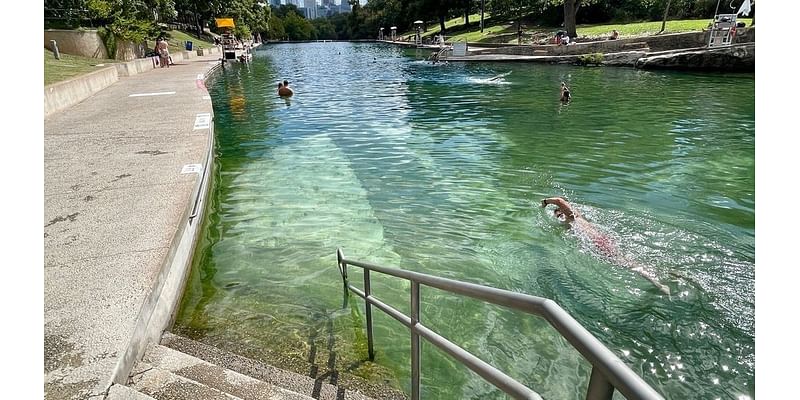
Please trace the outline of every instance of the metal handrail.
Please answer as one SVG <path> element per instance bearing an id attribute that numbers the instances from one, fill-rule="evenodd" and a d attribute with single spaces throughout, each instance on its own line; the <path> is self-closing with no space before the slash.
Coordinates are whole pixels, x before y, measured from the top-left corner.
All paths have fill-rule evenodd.
<path id="1" fill-rule="evenodd" d="M 366 301 L 368 351 L 370 360 L 374 360 L 371 305 L 375 306 L 410 329 L 411 333 L 411 352 L 412 400 L 419 400 L 420 336 L 441 349 L 497 387 L 517 399 L 541 399 L 540 395 L 421 324 L 419 312 L 420 284 L 533 314 L 544 318 L 593 366 L 586 395 L 586 400 L 610 400 L 616 388 L 629 400 L 648 399 L 664 400 L 662 396 L 649 385 L 568 313 L 552 300 L 548 299 L 475 284 L 394 268 L 389 268 L 358 261 L 345 259 L 341 249 L 337 249 L 337 264 L 343 280 L 345 297 L 351 291 Z M 411 281 L 411 317 L 406 315 L 371 295 L 370 270 Z M 348 264 L 364 269 L 364 292 L 353 286 L 348 282 L 347 271 Z"/>

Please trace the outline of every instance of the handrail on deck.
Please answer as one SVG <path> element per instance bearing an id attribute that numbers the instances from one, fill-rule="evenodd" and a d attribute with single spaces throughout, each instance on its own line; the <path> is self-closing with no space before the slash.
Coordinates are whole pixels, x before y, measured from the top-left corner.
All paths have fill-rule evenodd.
<path id="1" fill-rule="evenodd" d="M 420 352 L 419 337 L 424 338 L 506 393 L 517 399 L 542 399 L 539 394 L 498 370 L 435 332 L 421 323 L 419 302 L 421 285 L 424 285 L 536 315 L 546 319 L 592 366 L 586 400 L 610 400 L 616 389 L 629 400 L 650 399 L 663 400 L 662 396 L 633 371 L 568 313 L 552 300 L 548 299 L 475 284 L 394 268 L 389 268 L 358 261 L 345 259 L 342 249 L 337 249 L 337 264 L 343 280 L 345 297 L 351 291 L 365 300 L 369 359 L 374 361 L 374 345 L 371 306 L 375 306 L 410 329 L 411 333 L 411 350 L 412 400 L 420 400 Z M 411 316 L 406 315 L 375 297 L 371 294 L 370 275 L 372 271 L 408 280 L 411 284 Z M 364 272 L 364 291 L 350 285 L 347 275 L 347 265 L 363 268 Z"/>

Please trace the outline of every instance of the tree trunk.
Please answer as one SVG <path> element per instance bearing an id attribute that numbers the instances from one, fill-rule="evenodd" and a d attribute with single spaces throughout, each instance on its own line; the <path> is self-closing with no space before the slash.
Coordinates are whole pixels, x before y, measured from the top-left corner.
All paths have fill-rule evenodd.
<path id="1" fill-rule="evenodd" d="M 483 33 L 484 29 L 484 11 L 485 1 L 483 0 L 481 0 L 480 25 L 480 32 Z"/>
<path id="2" fill-rule="evenodd" d="M 202 37 L 202 28 L 200 15 L 198 11 L 197 4 L 198 3 L 194 3 L 194 13 L 198 37 Z"/>
<path id="3" fill-rule="evenodd" d="M 664 32 L 665 28 L 665 26 L 668 15 L 671 2 L 671 0 L 667 0 L 667 2 L 664 13 L 661 29 L 658 33 L 660 34 L 660 33 Z"/>
<path id="4" fill-rule="evenodd" d="M 443 37 L 445 34 L 445 16 L 444 14 L 440 14 L 439 16 L 440 28 L 440 33 Z"/>
<path id="5" fill-rule="evenodd" d="M 564 27 L 567 34 L 570 38 L 577 38 L 576 28 L 576 24 L 577 0 L 564 0 Z"/>

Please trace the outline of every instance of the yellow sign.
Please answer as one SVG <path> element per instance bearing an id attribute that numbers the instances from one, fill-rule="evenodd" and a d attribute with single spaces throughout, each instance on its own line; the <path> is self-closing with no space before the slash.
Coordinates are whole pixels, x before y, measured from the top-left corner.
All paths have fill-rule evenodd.
<path id="1" fill-rule="evenodd" d="M 217 18 L 215 19 L 216 23 L 217 28 L 233 28 L 235 27 L 233 18 Z"/>

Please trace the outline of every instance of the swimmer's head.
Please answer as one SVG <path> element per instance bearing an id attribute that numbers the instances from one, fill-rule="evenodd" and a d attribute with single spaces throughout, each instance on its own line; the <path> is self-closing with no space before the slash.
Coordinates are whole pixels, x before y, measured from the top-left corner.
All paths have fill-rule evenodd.
<path id="1" fill-rule="evenodd" d="M 559 209 L 555 209 L 554 212 L 554 216 L 558 219 L 564 221 L 562 220 L 566 220 L 566 216 L 564 212 L 563 212 Z"/>

